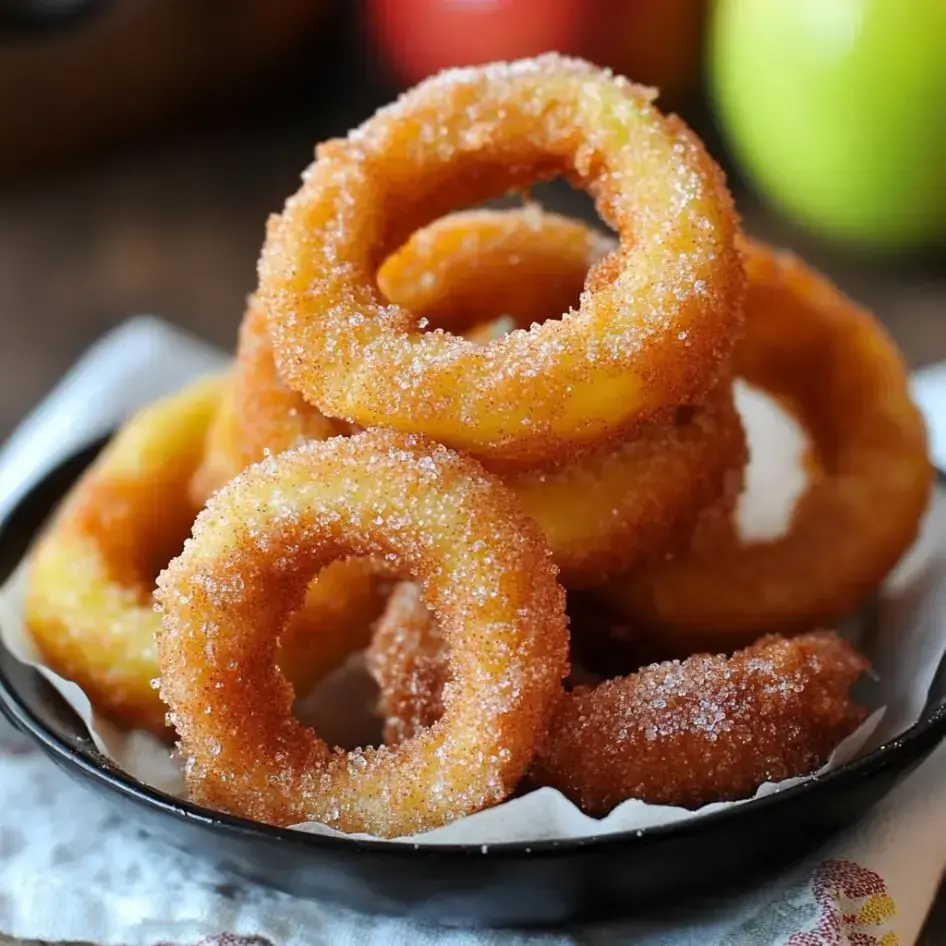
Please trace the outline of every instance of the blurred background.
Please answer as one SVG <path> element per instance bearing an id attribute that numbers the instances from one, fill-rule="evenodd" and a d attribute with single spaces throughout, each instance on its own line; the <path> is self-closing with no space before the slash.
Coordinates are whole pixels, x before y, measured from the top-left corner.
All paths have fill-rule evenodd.
<path id="1" fill-rule="evenodd" d="M 292 192 L 317 140 L 346 132 L 399 90 L 444 66 L 528 55 L 551 49 L 582 55 L 660 89 L 662 107 L 678 111 L 699 131 L 728 172 L 749 232 L 796 249 L 887 322 L 914 367 L 946 358 L 946 5 L 944 0 L 334 0 L 0 0 L 0 440 L 93 339 L 132 313 L 153 312 L 225 347 L 232 347 L 246 294 L 252 289 L 265 218 Z M 558 211 L 591 214 L 589 202 L 566 187 L 552 186 L 541 198 Z"/>

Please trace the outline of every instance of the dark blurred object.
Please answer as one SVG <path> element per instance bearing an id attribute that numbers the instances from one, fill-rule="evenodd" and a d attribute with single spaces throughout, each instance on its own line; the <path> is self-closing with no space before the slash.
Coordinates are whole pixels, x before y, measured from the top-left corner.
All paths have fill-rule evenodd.
<path id="1" fill-rule="evenodd" d="M 664 103 L 677 103 L 698 87 L 704 18 L 704 0 L 488 0 L 362 0 L 367 31 L 387 69 L 401 85 L 410 85 L 445 67 L 471 65 L 535 55 L 551 50 L 582 56 L 646 84 L 660 87 Z"/>
<path id="2" fill-rule="evenodd" d="M 600 15 L 597 26 L 596 45 L 586 54 L 595 62 L 607 66 L 637 82 L 659 88 L 661 108 L 676 106 L 698 90 L 701 78 L 707 6 L 707 0 L 598 0 Z"/>
<path id="3" fill-rule="evenodd" d="M 109 0 L 0 0 L 0 41 L 12 38 L 30 38 L 69 28 L 87 17 L 98 14 Z"/>
<path id="4" fill-rule="evenodd" d="M 107 3 L 0 0 L 0 88 L 16 92 L 0 96 L 0 126 L 3 130 L 3 146 L 0 150 L 0 178 L 28 169 L 66 162 L 108 145 L 123 142 L 217 101 L 236 100 L 259 82 L 277 79 L 306 52 L 329 7 L 329 0 L 112 0 Z M 72 8 L 71 29 L 53 31 L 56 7 L 62 17 Z M 34 35 L 45 27 L 48 35 L 22 42 L 31 22 Z"/>

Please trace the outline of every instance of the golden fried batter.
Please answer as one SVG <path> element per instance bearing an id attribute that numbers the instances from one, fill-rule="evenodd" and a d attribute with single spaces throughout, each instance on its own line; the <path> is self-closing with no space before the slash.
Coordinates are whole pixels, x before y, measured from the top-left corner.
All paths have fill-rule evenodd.
<path id="1" fill-rule="evenodd" d="M 813 441 L 809 486 L 798 502 L 787 535 L 767 541 L 741 541 L 731 517 L 718 516 L 697 533 L 693 551 L 619 576 L 604 586 L 604 598 L 669 653 L 680 656 L 699 651 L 732 651 L 765 632 L 792 633 L 832 624 L 854 609 L 884 578 L 913 541 L 930 493 L 932 476 L 923 421 L 909 394 L 907 369 L 899 352 L 875 318 L 857 307 L 825 279 L 789 254 L 747 241 L 748 292 L 745 337 L 736 350 L 735 374 L 774 396 L 798 417 Z"/>
<path id="2" fill-rule="evenodd" d="M 737 218 L 721 172 L 693 133 L 677 118 L 664 116 L 652 105 L 653 93 L 582 61 L 550 54 L 536 59 L 447 72 L 426 81 L 371 118 L 345 139 L 325 142 L 280 216 L 271 218 L 259 266 L 259 297 L 267 314 L 277 362 L 284 380 L 327 414 L 357 423 L 420 432 L 490 462 L 522 467 L 557 460 L 565 453 L 591 449 L 685 403 L 699 403 L 721 378 L 741 327 L 745 272 L 736 246 Z M 562 174 L 594 196 L 600 216 L 619 233 L 621 247 L 590 270 L 577 310 L 479 346 L 444 332 L 419 333 L 415 313 L 384 301 L 375 282 L 377 268 L 411 233 L 449 210 Z"/>
<path id="3" fill-rule="evenodd" d="M 602 816 L 625 799 L 695 808 L 707 803 L 748 797 L 762 783 L 810 773 L 821 766 L 838 743 L 861 723 L 865 711 L 851 701 L 847 692 L 868 665 L 867 660 L 832 632 L 815 632 L 790 640 L 769 636 L 730 657 L 697 655 L 684 660 L 651 665 L 632 675 L 572 690 L 562 701 L 529 776 L 532 784 L 556 787 L 588 814 Z"/>
<path id="4" fill-rule="evenodd" d="M 569 659 L 564 600 L 544 537 L 500 480 L 484 472 L 477 462 L 416 436 L 371 429 L 350 437 L 310 443 L 254 465 L 217 493 L 197 519 L 192 540 L 157 580 L 165 617 L 158 641 L 162 672 L 161 689 L 180 737 L 190 795 L 199 803 L 277 825 L 313 819 L 344 831 L 396 836 L 429 829 L 504 800 L 525 773 L 559 699 Z M 407 573 L 419 581 L 449 645 L 452 678 L 443 695 L 444 715 L 434 726 L 395 748 L 334 751 L 292 715 L 292 690 L 276 666 L 276 640 L 287 613 L 300 603 L 312 573 L 325 563 L 351 555 L 382 560 L 394 573 Z"/>

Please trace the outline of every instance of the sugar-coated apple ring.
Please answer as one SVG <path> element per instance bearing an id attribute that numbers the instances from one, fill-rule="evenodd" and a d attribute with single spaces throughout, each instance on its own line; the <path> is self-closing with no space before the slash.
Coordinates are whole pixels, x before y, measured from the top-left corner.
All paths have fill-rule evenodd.
<path id="1" fill-rule="evenodd" d="M 34 547 L 29 570 L 24 620 L 49 666 L 65 678 L 76 682 L 100 711 L 121 725 L 164 733 L 166 710 L 152 684 L 158 673 L 154 633 L 160 621 L 152 606 L 154 574 L 181 549 L 197 511 L 187 498 L 188 483 L 202 455 L 205 432 L 218 404 L 221 379 L 215 377 L 195 383 L 180 393 L 143 409 L 126 423 L 76 484 Z"/>
<path id="2" fill-rule="evenodd" d="M 563 696 L 527 780 L 534 786 L 549 785 L 563 792 L 588 814 L 603 815 L 629 797 L 651 803 L 690 806 L 750 796 L 761 782 L 808 774 L 825 762 L 832 749 L 862 721 L 865 712 L 849 699 L 848 690 L 869 664 L 863 656 L 832 632 L 813 632 L 789 641 L 770 635 L 731 657 L 703 655 L 647 666 L 629 675 L 575 687 Z M 449 650 L 435 620 L 412 583 L 401 583 L 392 594 L 367 652 L 369 669 L 379 686 L 379 707 L 386 743 L 397 744 L 437 720 L 442 712 L 442 694 L 449 677 Z"/>
<path id="3" fill-rule="evenodd" d="M 386 745 L 400 744 L 433 725 L 443 715 L 443 691 L 450 672 L 447 648 L 438 623 L 432 618 L 417 583 L 404 581 L 397 584 L 389 597 L 365 654 L 367 669 L 379 687 L 378 711 L 383 723 L 383 738 Z"/>
<path id="4" fill-rule="evenodd" d="M 265 323 L 258 309 L 250 307 L 241 327 L 241 345 L 236 366 L 223 381 L 219 403 L 206 435 L 203 457 L 188 487 L 195 511 L 203 506 L 207 498 L 248 466 L 265 455 L 270 448 L 304 441 L 308 438 L 321 439 L 336 431 L 333 423 L 303 402 L 297 411 L 291 404 L 302 399 L 279 382 L 271 356 L 266 356 Z M 353 652 L 369 643 L 373 623 L 383 609 L 385 597 L 374 566 L 370 562 L 354 559 L 329 564 L 310 584 L 303 606 L 291 616 L 282 636 L 280 663 L 286 670 L 297 692 L 302 696 Z"/>
<path id="5" fill-rule="evenodd" d="M 652 93 L 585 63 L 549 54 L 534 60 L 451 71 L 420 84 L 347 137 L 321 145 L 300 190 L 270 222 L 260 264 L 260 301 L 267 313 L 277 362 L 286 382 L 326 413 L 365 426 L 378 424 L 426 434 L 492 463 L 522 466 L 561 458 L 665 413 L 669 406 L 700 401 L 717 382 L 741 327 L 744 271 L 735 243 L 738 222 L 720 170 L 681 120 L 661 115 L 651 104 Z M 384 301 L 376 284 L 377 267 L 415 230 L 455 207 L 562 174 L 592 194 L 601 217 L 619 233 L 620 247 L 590 270 L 577 311 L 480 346 L 444 332 L 420 332 L 415 313 Z"/>
<path id="6" fill-rule="evenodd" d="M 543 529 L 560 570 L 560 580 L 569 588 L 591 588 L 625 569 L 658 561 L 687 542 L 704 509 L 722 497 L 732 476 L 739 476 L 746 459 L 746 438 L 733 401 L 731 384 L 724 381 L 702 406 L 683 410 L 675 422 L 646 425 L 636 436 L 597 454 L 580 457 L 553 471 L 536 470 L 505 474 L 504 479 L 528 513 Z"/>
<path id="7" fill-rule="evenodd" d="M 125 424 L 77 484 L 38 541 L 32 555 L 25 608 L 26 623 L 50 667 L 81 686 L 97 709 L 126 728 L 143 728 L 163 737 L 170 735 L 165 722 L 166 709 L 152 683 L 159 673 L 154 637 L 161 621 L 153 608 L 154 575 L 182 548 L 200 506 L 190 500 L 187 489 L 203 453 L 206 430 L 219 405 L 224 378 L 196 381 L 181 392 L 143 409 Z M 324 571 L 310 587 L 303 608 L 291 616 L 282 636 L 279 661 L 302 694 L 350 653 L 353 639 L 362 647 L 369 639 L 372 623 L 384 604 L 368 563 L 339 563 Z"/>
<path id="8" fill-rule="evenodd" d="M 614 248 L 613 239 L 579 221 L 548 213 L 533 205 L 510 211 L 465 211 L 447 216 L 418 231 L 378 269 L 378 286 L 386 299 L 407 308 L 430 327 L 465 333 L 477 345 L 506 334 L 514 326 L 526 327 L 568 307 L 580 295 L 589 268 Z M 194 494 L 201 502 L 240 471 L 267 455 L 351 430 L 342 422 L 326 417 L 283 381 L 277 369 L 264 312 L 258 302 L 251 298 L 240 328 L 233 377 L 208 436 L 207 456 L 195 479 Z"/>
<path id="9" fill-rule="evenodd" d="M 789 254 L 747 241 L 748 288 L 745 337 L 735 352 L 735 372 L 779 401 L 804 425 L 813 444 L 808 487 L 797 503 L 786 535 L 769 541 L 742 541 L 729 517 L 718 517 L 711 528 L 699 530 L 693 551 L 619 576 L 602 591 L 608 602 L 633 622 L 636 631 L 650 634 L 663 652 L 683 655 L 697 651 L 728 651 L 749 643 L 760 630 L 789 634 L 832 623 L 851 610 L 884 578 L 913 540 L 930 493 L 932 475 L 923 421 L 909 394 L 906 367 L 898 350 L 872 315 L 858 308 L 825 279 Z"/>
<path id="10" fill-rule="evenodd" d="M 687 409 L 665 423 L 645 425 L 636 437 L 552 469 L 509 472 L 504 478 L 545 532 L 566 586 L 579 587 L 600 583 L 606 577 L 665 554 L 688 536 L 700 511 L 719 496 L 727 476 L 745 463 L 745 439 L 728 384 L 722 382 L 701 407 Z M 615 244 L 582 222 L 529 207 L 514 210 L 462 212 L 444 217 L 413 235 L 381 268 L 378 281 L 386 297 L 409 308 L 439 327 L 467 330 L 469 336 L 500 336 L 513 324 L 526 327 L 576 296 L 591 265 Z M 225 482 L 251 461 L 309 439 L 320 439 L 330 434 L 329 421 L 279 380 L 259 308 L 250 307 L 240 332 L 240 351 L 233 379 L 237 392 L 231 407 L 225 401 L 208 441 L 206 468 Z M 467 328 L 476 316 L 502 320 Z M 253 393 L 258 386 L 269 395 Z"/>
<path id="11" fill-rule="evenodd" d="M 668 423 L 645 425 L 634 438 L 549 470 L 510 472 L 503 478 L 547 535 L 563 583 L 570 588 L 593 585 L 623 569 L 660 557 L 689 535 L 701 510 L 719 497 L 731 472 L 745 465 L 745 438 L 728 383 L 721 383 L 702 407 L 686 409 Z M 575 296 L 590 266 L 614 248 L 614 241 L 579 221 L 530 207 L 515 210 L 462 212 L 449 215 L 415 233 L 381 268 L 378 281 L 386 297 L 444 328 L 465 328 L 479 316 L 494 320 L 505 315 L 520 328 L 542 319 Z M 472 331 L 501 336 L 503 328 L 493 321 Z"/>
<path id="12" fill-rule="evenodd" d="M 544 538 L 507 489 L 476 462 L 417 436 L 373 430 L 311 443 L 251 467 L 213 496 L 197 520 L 192 540 L 157 580 L 165 618 L 158 642 L 162 669 L 161 688 L 180 736 L 190 794 L 200 803 L 276 825 L 313 819 L 345 831 L 397 836 L 429 829 L 505 799 L 525 773 L 560 695 L 569 660 L 564 601 Z M 391 569 L 417 578 L 450 646 L 452 679 L 444 694 L 444 715 L 434 726 L 395 749 L 332 750 L 292 715 L 292 691 L 276 665 L 276 640 L 287 610 L 301 601 L 311 575 L 324 563 L 351 555 L 384 560 Z"/>
<path id="13" fill-rule="evenodd" d="M 530 206 L 512 211 L 470 211 L 450 215 L 415 233 L 378 271 L 378 285 L 385 298 L 407 308 L 431 327 L 464 333 L 477 345 L 506 334 L 515 325 L 524 327 L 562 311 L 578 298 L 590 267 L 614 248 L 614 240 L 581 222 Z M 193 481 L 194 497 L 201 502 L 252 462 L 308 441 L 350 432 L 348 424 L 326 417 L 283 381 L 277 369 L 263 310 L 255 299 L 251 299 L 241 324 L 232 376 L 208 435 L 206 456 Z"/>
<path id="14" fill-rule="evenodd" d="M 761 783 L 810 774 L 822 765 L 836 746 L 859 725 L 866 713 L 848 697 L 850 688 L 868 665 L 867 660 L 838 636 L 829 632 L 814 632 L 789 640 L 770 635 L 730 657 L 699 654 L 685 660 L 650 665 L 632 675 L 574 689 L 563 698 L 530 775 L 531 784 L 556 787 L 588 814 L 601 816 L 629 797 L 650 803 L 690 807 L 751 796 Z"/>
<path id="15" fill-rule="evenodd" d="M 388 598 L 381 618 L 376 622 L 370 644 L 365 651 L 366 668 L 380 689 L 376 709 L 383 723 L 383 739 L 386 745 L 395 745 L 405 741 L 434 724 L 443 715 L 443 688 L 450 677 L 449 651 L 437 622 L 432 617 L 415 582 L 403 581 L 396 585 Z M 572 653 L 588 622 L 589 614 L 587 607 L 573 608 L 574 596 L 569 595 L 566 609 L 569 620 Z M 580 678 L 584 682 L 598 677 L 577 661 L 572 664 L 566 687 Z"/>

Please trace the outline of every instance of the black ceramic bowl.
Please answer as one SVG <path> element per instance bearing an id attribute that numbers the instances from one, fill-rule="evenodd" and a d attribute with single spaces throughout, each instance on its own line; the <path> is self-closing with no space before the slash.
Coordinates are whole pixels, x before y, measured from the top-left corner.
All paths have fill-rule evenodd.
<path id="1" fill-rule="evenodd" d="M 110 798 L 116 808 L 157 838 L 212 862 L 236 878 L 258 882 L 299 897 L 331 900 L 362 911 L 392 913 L 450 925 L 512 925 L 553 924 L 576 919 L 632 914 L 667 898 L 757 880 L 761 865 L 798 858 L 819 846 L 832 834 L 856 821 L 932 751 L 946 733 L 946 671 L 941 667 L 922 719 L 902 736 L 848 765 L 772 796 L 684 823 L 597 838 L 557 842 L 425 847 L 319 837 L 221 815 L 152 790 L 117 769 L 97 752 L 80 721 L 43 678 L 0 647 L 0 706 L 14 724 L 35 739 L 55 763 L 88 788 Z M 0 579 L 5 579 L 55 502 L 95 454 L 97 445 L 68 461 L 35 486 L 0 527 Z"/>

